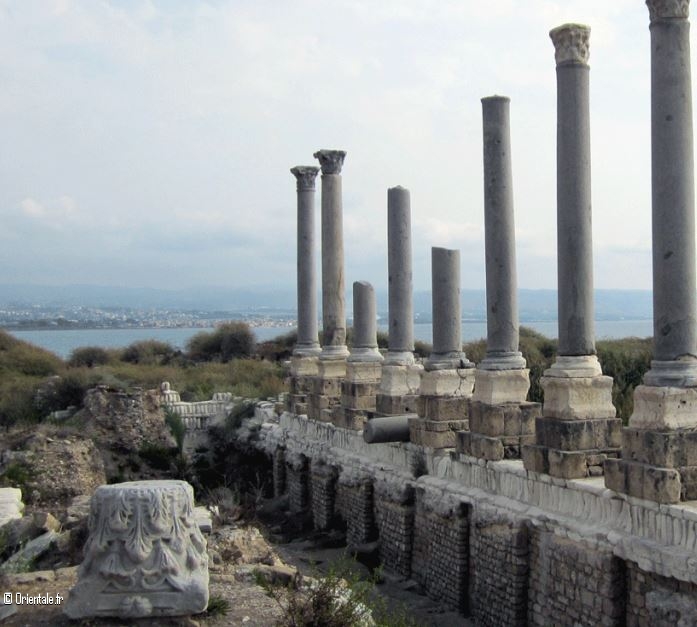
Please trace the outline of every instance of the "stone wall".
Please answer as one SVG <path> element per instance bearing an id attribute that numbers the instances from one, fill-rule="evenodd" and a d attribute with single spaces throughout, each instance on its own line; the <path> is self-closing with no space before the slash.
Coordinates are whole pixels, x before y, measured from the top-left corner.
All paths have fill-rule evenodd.
<path id="1" fill-rule="evenodd" d="M 278 423 L 265 422 L 260 429 L 260 446 L 275 460 L 278 449 L 285 449 L 288 497 L 293 509 L 312 508 L 316 527 L 326 525 L 331 510 L 345 520 L 349 547 L 378 539 L 380 559 L 386 571 L 417 581 L 429 596 L 472 616 L 476 625 L 642 625 L 697 624 L 697 526 L 697 510 L 689 504 L 662 505 L 606 490 L 602 478 L 562 479 L 526 470 L 520 460 L 485 461 L 451 451 L 437 452 L 411 443 L 365 444 L 361 433 L 285 413 Z M 312 503 L 308 491 L 308 477 L 312 475 Z"/>
<path id="2" fill-rule="evenodd" d="M 625 592 L 626 576 L 624 562 L 613 555 L 610 547 L 593 546 L 585 542 L 578 542 L 558 533 L 560 529 L 541 527 L 531 529 L 530 543 L 529 624 L 534 625 L 566 624 L 611 627 L 625 625 Z"/>
<path id="3" fill-rule="evenodd" d="M 412 577 L 422 585 L 425 592 L 432 599 L 442 602 L 445 606 L 465 612 L 468 604 L 467 597 L 469 550 L 469 507 L 456 499 L 443 498 L 443 494 L 437 493 L 432 495 L 421 487 L 417 492 L 414 526 L 414 537 L 412 559 Z"/>
<path id="4" fill-rule="evenodd" d="M 529 557 L 528 528 L 525 519 L 504 514 L 491 508 L 479 506 L 474 509 L 470 525 L 470 569 L 471 611 L 476 624 L 482 627 L 498 627 L 499 625 L 522 626 L 527 624 Z"/>

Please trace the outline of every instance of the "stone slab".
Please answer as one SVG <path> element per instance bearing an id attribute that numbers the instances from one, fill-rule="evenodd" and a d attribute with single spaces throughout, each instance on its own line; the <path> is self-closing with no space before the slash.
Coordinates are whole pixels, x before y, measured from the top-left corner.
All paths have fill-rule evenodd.
<path id="1" fill-rule="evenodd" d="M 347 364 L 346 359 L 319 359 L 318 366 L 318 377 L 326 379 L 343 379 L 346 375 Z"/>
<path id="2" fill-rule="evenodd" d="M 681 499 L 682 486 L 680 473 L 676 469 L 662 468 L 623 459 L 607 459 L 605 463 L 605 485 L 610 489 L 635 497 L 665 504 L 678 503 Z"/>
<path id="3" fill-rule="evenodd" d="M 412 443 L 436 449 L 443 448 L 453 448 L 456 446 L 457 432 L 463 430 L 467 430 L 469 426 L 467 420 L 442 421 L 436 421 L 424 420 L 420 418 L 409 418 L 410 440 Z"/>
<path id="4" fill-rule="evenodd" d="M 346 367 L 346 373 L 345 377 L 347 381 L 358 383 L 375 383 L 379 384 L 382 374 L 382 362 L 352 362 L 348 361 Z"/>
<path id="5" fill-rule="evenodd" d="M 379 393 L 390 396 L 406 396 L 418 394 L 419 390 L 421 377 L 424 371 L 423 366 L 419 364 L 396 365 L 392 364 L 384 364 L 382 368 Z"/>
<path id="6" fill-rule="evenodd" d="M 544 392 L 543 416 L 567 420 L 589 419 L 596 418 L 612 418 L 616 417 L 616 411 L 612 403 L 612 390 L 613 382 L 611 377 L 601 375 L 594 377 L 565 378 L 544 376 L 540 382 Z"/>
<path id="7" fill-rule="evenodd" d="M 580 479 L 602 475 L 605 461 L 616 455 L 615 451 L 588 450 L 584 451 L 565 451 L 535 444 L 522 446 L 521 455 L 526 470 L 545 474 L 563 479 Z"/>
<path id="8" fill-rule="evenodd" d="M 522 402 L 526 400 L 530 385 L 528 369 L 502 370 L 485 370 L 477 368 L 475 372 L 475 380 L 473 396 L 473 400 L 489 404 L 497 404 L 509 402 Z"/>
<path id="9" fill-rule="evenodd" d="M 498 461 L 504 459 L 505 455 L 505 451 L 503 443 L 500 438 L 490 437 L 475 433 L 464 431 L 457 432 L 456 448 L 457 452 L 475 457 L 492 461 Z"/>
<path id="10" fill-rule="evenodd" d="M 470 430 L 489 437 L 530 435 L 535 433 L 535 419 L 541 414 L 541 405 L 537 403 L 526 402 L 512 403 L 503 403 L 495 405 L 479 402 L 473 398 L 469 407 Z"/>
<path id="11" fill-rule="evenodd" d="M 319 374 L 319 360 L 317 356 L 308 356 L 292 355 L 290 362 L 290 371 L 291 377 L 316 376 Z"/>
<path id="12" fill-rule="evenodd" d="M 622 430 L 622 457 L 628 460 L 663 467 L 672 468 L 692 466 L 697 466 L 697 431 L 691 429 L 660 431 L 627 427 Z"/>

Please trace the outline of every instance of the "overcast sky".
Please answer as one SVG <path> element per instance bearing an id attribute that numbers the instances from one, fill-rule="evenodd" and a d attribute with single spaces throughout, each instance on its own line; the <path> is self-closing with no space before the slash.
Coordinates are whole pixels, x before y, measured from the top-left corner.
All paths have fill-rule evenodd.
<path id="1" fill-rule="evenodd" d="M 155 287 L 295 285 L 295 182 L 290 166 L 316 163 L 311 154 L 319 148 L 344 149 L 348 152 L 343 171 L 346 284 L 362 279 L 387 288 L 386 188 L 401 184 L 411 190 L 415 288 L 430 288 L 430 246 L 461 248 L 463 288 L 484 288 L 481 97 L 497 94 L 510 96 L 519 284 L 523 288 L 556 288 L 556 194 L 555 177 L 556 93 L 554 50 L 547 31 L 570 20 L 591 25 L 590 63 L 595 287 L 650 289 L 650 96 L 648 11 L 643 0 L 248 0 L 0 0 L 0 283 L 90 284 Z"/>

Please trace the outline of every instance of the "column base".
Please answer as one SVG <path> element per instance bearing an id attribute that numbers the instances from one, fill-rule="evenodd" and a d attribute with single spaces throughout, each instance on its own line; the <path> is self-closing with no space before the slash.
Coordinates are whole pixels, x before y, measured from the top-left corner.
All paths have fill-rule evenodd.
<path id="1" fill-rule="evenodd" d="M 380 384 L 381 368 L 380 363 L 370 362 L 349 362 L 347 364 L 346 379 L 341 382 L 341 405 L 336 409 L 333 422 L 336 426 L 354 430 L 362 430 L 366 421 L 375 414 L 376 396 Z"/>
<path id="2" fill-rule="evenodd" d="M 697 358 L 691 356 L 684 359 L 669 361 L 652 360 L 651 364 L 651 368 L 644 376 L 643 382 L 646 386 L 678 387 L 676 388 L 697 387 Z"/>
<path id="3" fill-rule="evenodd" d="M 319 358 L 315 355 L 297 355 L 295 354 L 291 356 L 290 365 L 290 373 L 291 377 L 308 377 L 317 376 L 319 373 Z"/>
<path id="4" fill-rule="evenodd" d="M 530 385 L 529 380 L 529 370 L 525 368 L 505 370 L 483 369 L 479 366 L 475 371 L 475 378 L 473 400 L 482 402 L 492 405 L 510 402 L 525 402 Z"/>
<path id="5" fill-rule="evenodd" d="M 541 414 L 541 404 L 527 402 L 492 405 L 473 400 L 470 404 L 469 423 L 470 432 L 459 432 L 457 436 L 457 452 L 492 461 L 504 459 L 520 459 L 522 446 L 535 444 L 535 421 Z"/>
<path id="6" fill-rule="evenodd" d="M 697 388 L 665 387 L 659 387 L 640 385 L 634 389 L 634 409 L 628 425 L 639 429 L 651 429 L 659 431 L 697 427 Z"/>
<path id="7" fill-rule="evenodd" d="M 346 373 L 346 360 L 337 360 L 335 361 L 319 362 L 319 376 L 312 378 L 312 390 L 307 399 L 307 412 L 308 418 L 325 422 L 332 422 L 332 411 L 340 404 L 341 394 L 341 385 Z"/>

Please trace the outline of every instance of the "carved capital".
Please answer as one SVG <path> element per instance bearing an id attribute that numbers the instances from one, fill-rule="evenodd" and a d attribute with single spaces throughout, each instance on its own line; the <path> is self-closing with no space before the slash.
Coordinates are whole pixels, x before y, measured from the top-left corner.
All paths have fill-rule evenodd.
<path id="1" fill-rule="evenodd" d="M 322 172 L 322 174 L 341 174 L 341 171 L 346 154 L 346 152 L 341 150 L 331 150 L 323 149 L 314 153 L 314 157 L 319 160 Z"/>
<path id="2" fill-rule="evenodd" d="M 687 19 L 689 16 L 689 0 L 645 0 L 649 11 L 651 22 L 663 19 Z"/>
<path id="3" fill-rule="evenodd" d="M 313 166 L 295 166 L 289 171 L 297 178 L 297 191 L 315 191 L 315 180 L 320 168 Z"/>
<path id="4" fill-rule="evenodd" d="M 569 63 L 587 64 L 589 57 L 589 49 L 590 27 L 579 24 L 565 24 L 550 31 L 549 33 L 555 48 L 555 58 L 557 65 Z"/>

